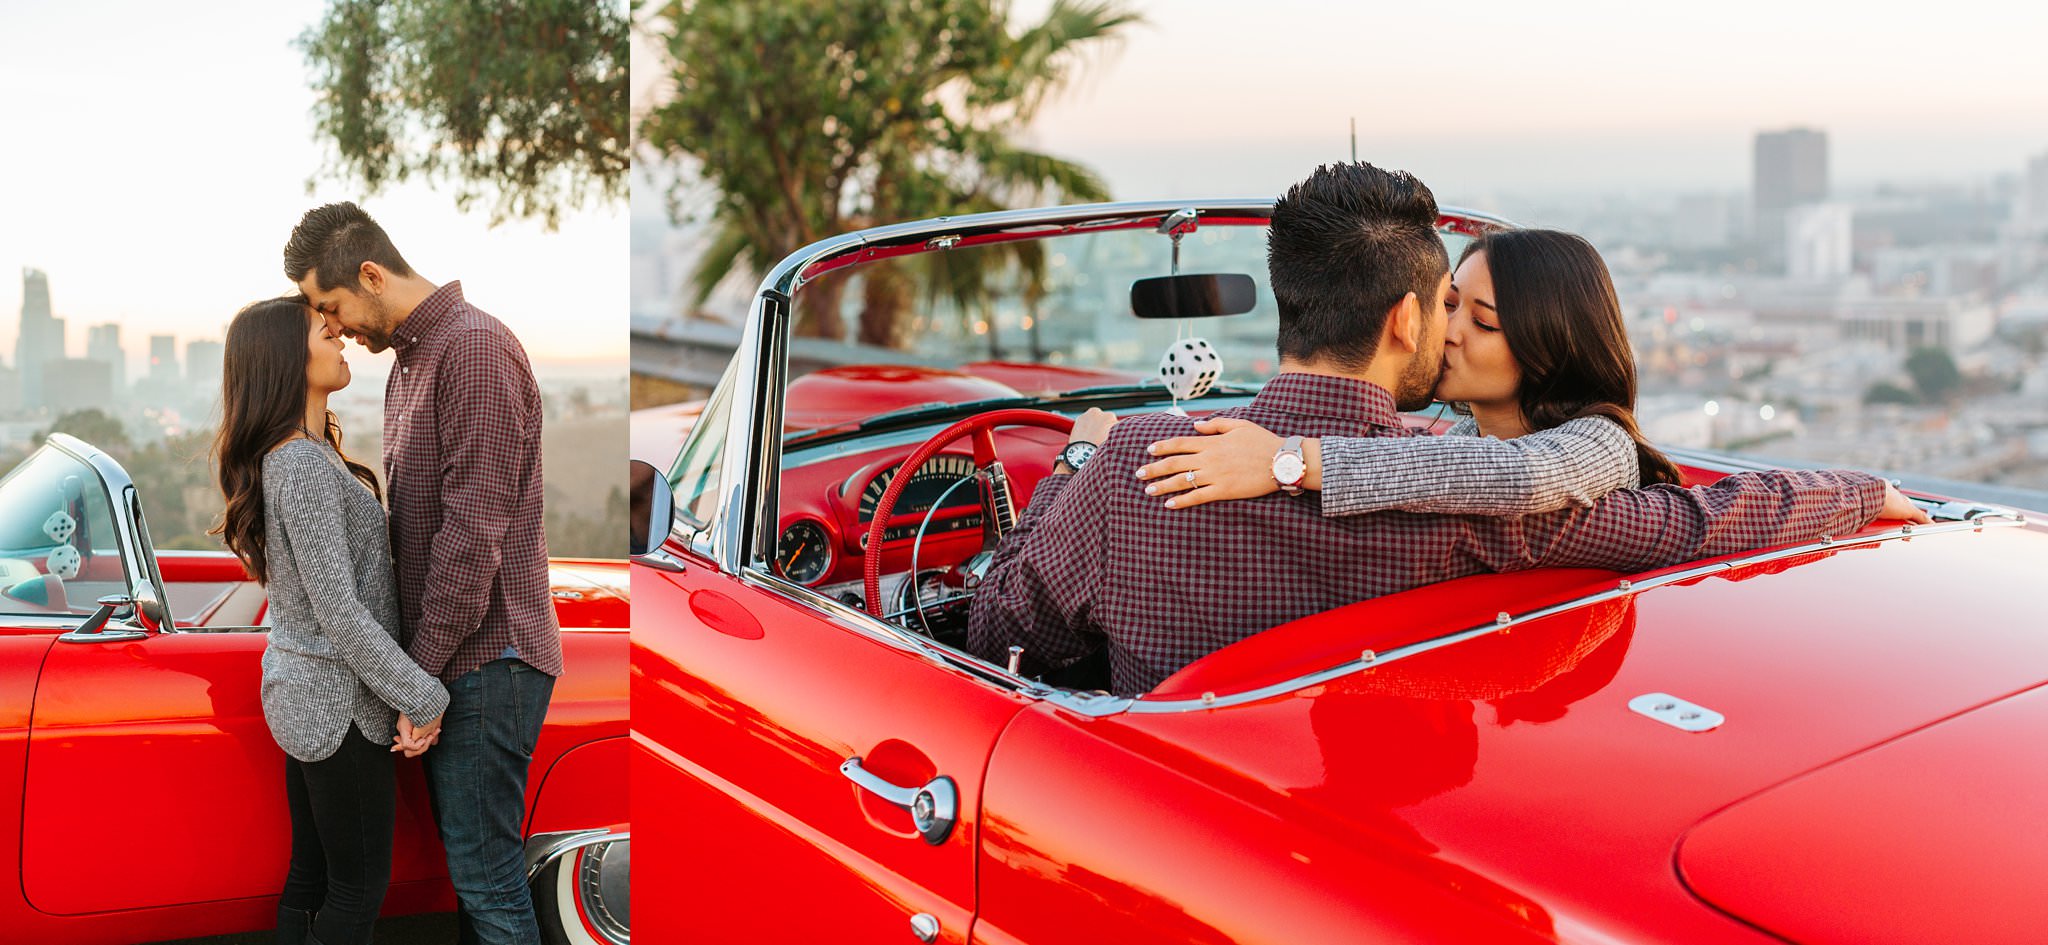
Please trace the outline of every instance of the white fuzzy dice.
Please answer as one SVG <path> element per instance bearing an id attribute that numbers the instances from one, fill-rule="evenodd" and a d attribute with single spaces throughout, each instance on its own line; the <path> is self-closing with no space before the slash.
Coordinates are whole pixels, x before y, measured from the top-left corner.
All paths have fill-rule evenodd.
<path id="1" fill-rule="evenodd" d="M 76 578 L 80 571 L 82 560 L 78 551 L 73 546 L 63 545 L 53 550 L 47 558 L 47 572 L 67 580 Z"/>
<path id="2" fill-rule="evenodd" d="M 43 533 L 54 541 L 61 543 L 68 542 L 76 530 L 76 522 L 69 514 L 61 509 L 52 513 L 45 521 L 42 526 Z"/>
<path id="3" fill-rule="evenodd" d="M 1180 341 L 1169 347 L 1159 363 L 1159 375 L 1176 400 L 1199 397 L 1213 386 L 1220 374 L 1220 358 L 1208 341 L 1200 337 Z"/>

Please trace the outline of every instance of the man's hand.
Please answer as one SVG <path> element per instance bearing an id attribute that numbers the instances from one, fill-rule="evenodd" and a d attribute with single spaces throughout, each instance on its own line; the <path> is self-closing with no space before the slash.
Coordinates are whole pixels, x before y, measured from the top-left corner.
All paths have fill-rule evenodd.
<path id="1" fill-rule="evenodd" d="M 1900 520 L 1908 523 L 1927 524 L 1932 522 L 1931 517 L 1887 481 L 1884 488 L 1884 501 L 1877 518 L 1888 520 Z"/>
<path id="2" fill-rule="evenodd" d="M 1090 408 L 1078 417 L 1068 440 L 1069 444 L 1077 442 L 1085 442 L 1100 446 L 1104 441 L 1118 418 L 1116 414 L 1096 408 Z"/>
<path id="3" fill-rule="evenodd" d="M 395 744 L 391 751 L 402 751 L 407 758 L 417 757 L 437 743 L 442 719 L 437 717 L 423 726 L 415 725 L 405 713 L 400 713 L 397 723 L 397 734 L 394 739 Z"/>

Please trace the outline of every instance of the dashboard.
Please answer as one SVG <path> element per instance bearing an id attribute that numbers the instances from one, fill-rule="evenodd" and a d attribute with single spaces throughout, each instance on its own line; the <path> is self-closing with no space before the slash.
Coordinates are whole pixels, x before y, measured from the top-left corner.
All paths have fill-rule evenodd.
<path id="1" fill-rule="evenodd" d="M 866 538 L 880 498 L 902 471 L 901 463 L 923 441 L 921 436 L 897 435 L 812 449 L 792 445 L 786 453 L 781 483 L 775 570 L 785 578 L 859 607 Z M 975 464 L 968 445 L 964 441 L 914 470 L 887 524 L 880 549 L 884 575 L 900 575 L 891 585 L 899 587 L 912 569 L 913 551 L 919 575 L 961 563 L 982 549 L 984 518 Z M 1000 428 L 995 434 L 997 453 L 1009 475 L 1019 512 L 1026 506 L 1036 483 L 1048 473 L 1066 436 L 1044 428 Z"/>

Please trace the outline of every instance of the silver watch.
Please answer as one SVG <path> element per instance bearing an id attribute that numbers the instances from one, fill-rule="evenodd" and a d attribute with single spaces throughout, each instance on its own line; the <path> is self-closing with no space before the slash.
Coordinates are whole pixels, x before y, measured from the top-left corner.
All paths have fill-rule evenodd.
<path id="1" fill-rule="evenodd" d="M 1302 494 L 1306 467 L 1305 459 L 1301 444 L 1304 438 L 1300 436 L 1287 437 L 1272 461 L 1272 474 L 1281 490 L 1293 497 Z"/>
<path id="2" fill-rule="evenodd" d="M 1066 445 L 1059 458 L 1075 471 L 1079 471 L 1097 451 L 1097 444 L 1084 441 L 1074 441 Z"/>

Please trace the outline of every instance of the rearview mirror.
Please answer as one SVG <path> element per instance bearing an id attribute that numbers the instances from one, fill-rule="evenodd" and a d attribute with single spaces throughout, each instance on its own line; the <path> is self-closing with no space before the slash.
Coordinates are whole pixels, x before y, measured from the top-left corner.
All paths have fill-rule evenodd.
<path id="1" fill-rule="evenodd" d="M 1251 312 L 1257 301 L 1256 284 L 1251 276 L 1240 273 L 1218 273 L 1214 274 L 1184 274 L 1141 279 L 1134 282 L 1131 291 L 1131 305 L 1135 317 L 1153 319 L 1193 318 L 1236 315 Z"/>

